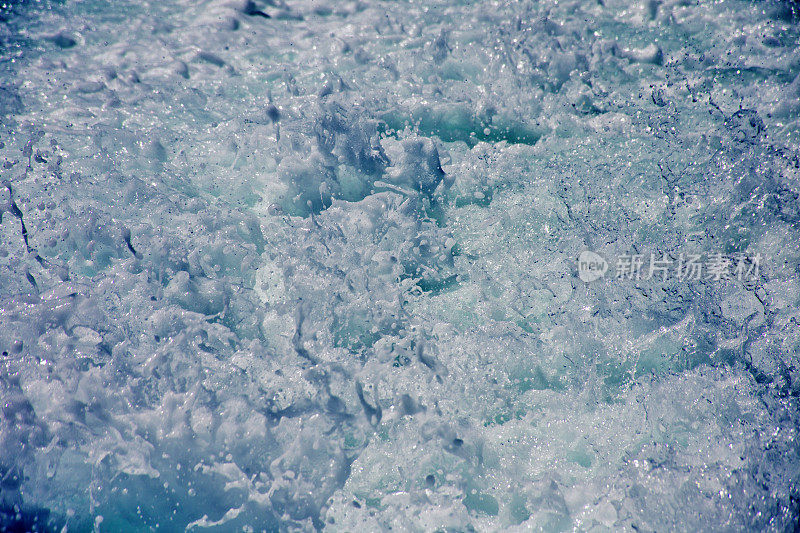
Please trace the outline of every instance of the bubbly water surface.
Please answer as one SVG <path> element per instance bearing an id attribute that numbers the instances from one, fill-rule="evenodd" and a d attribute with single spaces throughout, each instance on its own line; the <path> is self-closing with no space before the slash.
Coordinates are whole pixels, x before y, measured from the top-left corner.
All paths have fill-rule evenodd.
<path id="1" fill-rule="evenodd" d="M 1 7 L 0 92 L 0 527 L 12 531 L 568 531 L 796 531 L 800 509 L 800 155 L 800 48 L 797 4 L 782 1 L 610 0 L 479 1 L 187 0 L 10 2 Z M 678 264 L 690 256 L 700 256 L 707 271 L 648 270 L 652 258 Z M 634 256 L 644 260 L 641 273 L 624 270 Z M 709 270 L 732 257 L 729 271 Z"/>

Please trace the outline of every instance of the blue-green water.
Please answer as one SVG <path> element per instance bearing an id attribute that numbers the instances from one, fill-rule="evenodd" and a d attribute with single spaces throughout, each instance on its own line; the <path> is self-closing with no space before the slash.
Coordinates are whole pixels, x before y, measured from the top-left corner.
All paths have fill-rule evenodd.
<path id="1" fill-rule="evenodd" d="M 372 2 L 319 0 L 111 2 L 5 3 L 0 35 L 0 527 L 8 531 L 624 531 L 797 531 L 799 518 L 800 270 L 800 76 L 797 6 L 791 2 L 591 1 Z"/>

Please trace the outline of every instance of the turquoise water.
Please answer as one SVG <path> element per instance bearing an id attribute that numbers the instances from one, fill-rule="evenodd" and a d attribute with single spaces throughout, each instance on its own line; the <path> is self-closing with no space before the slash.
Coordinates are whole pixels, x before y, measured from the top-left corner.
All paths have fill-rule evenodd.
<path id="1" fill-rule="evenodd" d="M 319 0 L 110 2 L 8 2 L 1 8 L 0 71 L 0 529 L 11 531 L 794 531 L 800 528 L 798 430 L 800 422 L 800 166 L 797 150 L 800 113 L 800 54 L 797 6 L 791 2 L 589 1 L 372 2 Z"/>

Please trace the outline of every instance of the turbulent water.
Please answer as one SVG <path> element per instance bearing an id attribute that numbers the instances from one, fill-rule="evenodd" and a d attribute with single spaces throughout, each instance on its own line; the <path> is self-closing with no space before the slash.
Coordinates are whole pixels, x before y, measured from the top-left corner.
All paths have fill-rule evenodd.
<path id="1" fill-rule="evenodd" d="M 0 9 L 0 531 L 797 531 L 800 521 L 800 10 L 786 1 L 609 0 L 481 1 L 185 0 L 12 2 Z"/>

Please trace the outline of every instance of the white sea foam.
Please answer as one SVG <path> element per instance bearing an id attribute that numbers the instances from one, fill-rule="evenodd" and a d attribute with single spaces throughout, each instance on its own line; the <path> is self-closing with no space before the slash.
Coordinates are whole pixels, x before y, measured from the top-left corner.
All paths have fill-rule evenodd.
<path id="1" fill-rule="evenodd" d="M 792 2 L 547 2 L 173 1 L 126 3 L 69 1 L 3 7 L 0 85 L 0 407 L 0 530 L 167 530 L 495 531 L 726 530 L 790 531 L 798 527 L 800 353 L 798 125 L 798 15 Z M 581 276 L 578 257 L 762 254 L 762 268 L 754 279 L 621 279 L 607 263 L 602 276 Z"/>

